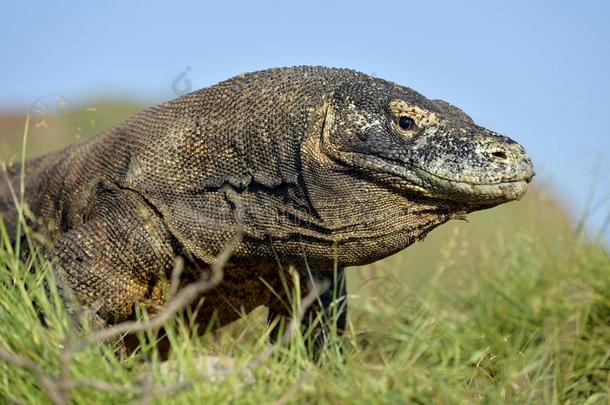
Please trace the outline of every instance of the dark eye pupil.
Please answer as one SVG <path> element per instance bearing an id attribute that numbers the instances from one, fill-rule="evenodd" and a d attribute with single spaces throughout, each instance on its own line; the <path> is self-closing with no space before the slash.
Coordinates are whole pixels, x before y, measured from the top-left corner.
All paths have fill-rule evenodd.
<path id="1" fill-rule="evenodd" d="M 399 118 L 399 125 L 402 129 L 407 130 L 412 128 L 414 123 L 412 119 L 411 118 L 406 116 L 403 116 Z"/>

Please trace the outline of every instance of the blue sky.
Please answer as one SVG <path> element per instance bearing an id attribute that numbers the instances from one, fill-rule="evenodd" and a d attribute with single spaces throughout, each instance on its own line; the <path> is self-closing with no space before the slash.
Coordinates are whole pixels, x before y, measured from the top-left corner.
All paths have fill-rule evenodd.
<path id="1" fill-rule="evenodd" d="M 184 69 L 195 90 L 242 72 L 287 65 L 314 64 L 352 68 L 407 85 L 432 98 L 442 98 L 464 109 L 480 124 L 510 136 L 524 144 L 533 157 L 538 172 L 537 181 L 551 184 L 557 195 L 570 205 L 575 216 L 581 215 L 596 169 L 598 173 L 594 202 L 598 207 L 593 216 L 591 230 L 599 229 L 610 209 L 610 2 L 596 1 L 569 2 L 565 1 L 371 1 L 312 1 L 298 2 L 268 1 L 207 3 L 203 2 L 53 2 L 1 2 L 0 7 L 0 109 L 29 105 L 42 95 L 61 95 L 72 101 L 86 101 L 100 96 L 125 97 L 150 104 L 175 97 L 171 83 Z"/>

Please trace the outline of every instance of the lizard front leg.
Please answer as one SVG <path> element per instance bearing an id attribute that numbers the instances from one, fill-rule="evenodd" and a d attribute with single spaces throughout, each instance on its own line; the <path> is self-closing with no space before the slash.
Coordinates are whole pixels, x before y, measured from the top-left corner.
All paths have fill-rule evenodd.
<path id="1" fill-rule="evenodd" d="M 313 282 L 325 284 L 329 287 L 307 308 L 301 322 L 301 329 L 314 359 L 318 358 L 330 335 L 335 331 L 340 335 L 345 331 L 347 324 L 347 295 L 345 269 L 340 267 L 336 272 L 332 271 L 310 271 L 304 270 L 300 272 L 301 284 L 304 288 L 301 294 L 301 298 L 307 295 L 307 285 Z M 276 303 L 270 306 L 267 319 L 270 324 L 279 319 L 291 317 L 290 311 L 285 302 L 283 306 Z M 277 322 L 271 336 L 272 340 L 276 340 L 282 329 L 282 322 Z M 283 298 L 289 302 L 287 293 Z"/>
<path id="2" fill-rule="evenodd" d="M 173 263 L 172 240 L 161 219 L 136 193 L 120 190 L 106 192 L 95 207 L 95 214 L 85 222 L 62 235 L 56 243 L 49 255 L 54 270 L 59 270 L 78 301 L 84 305 L 98 307 L 98 315 L 109 323 L 119 322 L 132 316 L 135 303 L 148 304 L 153 312 L 164 303 L 163 287 Z"/>

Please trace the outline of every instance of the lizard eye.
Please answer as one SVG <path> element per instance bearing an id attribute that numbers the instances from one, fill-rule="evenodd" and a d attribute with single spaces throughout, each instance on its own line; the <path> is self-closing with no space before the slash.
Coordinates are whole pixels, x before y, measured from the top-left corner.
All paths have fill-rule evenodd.
<path id="1" fill-rule="evenodd" d="M 401 116 L 398 121 L 399 127 L 404 130 L 409 130 L 413 128 L 414 127 L 414 123 L 413 119 L 407 116 Z"/>

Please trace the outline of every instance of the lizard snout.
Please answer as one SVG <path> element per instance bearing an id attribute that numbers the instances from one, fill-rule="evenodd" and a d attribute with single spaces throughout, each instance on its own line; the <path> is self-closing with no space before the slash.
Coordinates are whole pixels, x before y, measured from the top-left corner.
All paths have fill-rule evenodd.
<path id="1" fill-rule="evenodd" d="M 501 142 L 493 142 L 489 147 L 488 154 L 491 165 L 497 168 L 499 172 L 503 174 L 500 182 L 523 181 L 530 183 L 534 175 L 535 175 L 532 160 L 521 145 L 505 137 L 500 136 Z"/>
<path id="2" fill-rule="evenodd" d="M 483 144 L 483 149 L 487 149 L 484 153 L 491 164 L 499 168 L 503 168 L 505 175 L 501 178 L 500 182 L 517 181 L 524 181 L 529 183 L 535 175 L 532 162 L 530 158 L 521 145 L 505 137 L 500 143 L 495 142 L 487 145 Z"/>

